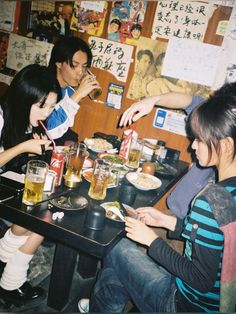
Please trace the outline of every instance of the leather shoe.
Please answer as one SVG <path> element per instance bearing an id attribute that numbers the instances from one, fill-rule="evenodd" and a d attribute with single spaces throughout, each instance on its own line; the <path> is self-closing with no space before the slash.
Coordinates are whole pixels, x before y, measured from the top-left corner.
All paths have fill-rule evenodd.
<path id="1" fill-rule="evenodd" d="M 1 277 L 3 272 L 6 265 L 6 263 L 5 263 L 0 260 L 0 277 Z"/>
<path id="2" fill-rule="evenodd" d="M 10 303 L 16 306 L 21 306 L 27 303 L 32 303 L 35 305 L 40 302 L 45 298 L 45 294 L 44 290 L 40 287 L 33 287 L 27 282 L 25 282 L 22 286 L 17 289 L 13 290 L 6 290 L 1 287 L 0 288 L 0 299 L 6 303 L 8 304 Z"/>

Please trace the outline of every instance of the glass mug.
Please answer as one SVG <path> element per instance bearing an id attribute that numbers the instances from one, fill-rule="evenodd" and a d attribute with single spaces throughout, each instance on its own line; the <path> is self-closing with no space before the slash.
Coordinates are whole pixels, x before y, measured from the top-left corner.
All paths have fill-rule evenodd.
<path id="1" fill-rule="evenodd" d="M 68 155 L 67 168 L 66 173 L 64 177 L 65 181 L 64 182 L 65 185 L 72 188 L 78 186 L 78 184 L 82 181 L 81 174 L 83 165 L 85 160 L 88 155 L 87 148 L 86 144 L 82 143 L 74 143 L 70 148 Z"/>
<path id="2" fill-rule="evenodd" d="M 126 164 L 129 168 L 137 169 L 139 166 L 140 159 L 142 154 L 144 143 L 144 142 L 142 139 L 138 138 L 132 138 L 131 141 L 129 149 L 128 156 Z"/>
<path id="3" fill-rule="evenodd" d="M 27 205 L 33 205 L 43 200 L 43 191 L 47 173 L 49 167 L 47 163 L 43 161 L 39 160 L 32 160 L 27 163 L 27 168 L 25 178 L 25 186 L 23 195 L 22 202 Z"/>
<path id="4" fill-rule="evenodd" d="M 96 100 L 100 95 L 101 97 L 102 91 L 101 87 L 97 88 L 94 88 L 88 95 L 91 100 Z M 96 77 L 88 68 L 87 70 L 87 74 L 91 76 L 95 79 L 96 79 Z"/>
<path id="5" fill-rule="evenodd" d="M 102 200 L 106 197 L 106 193 L 108 184 L 108 182 L 110 175 L 110 163 L 102 159 L 96 159 L 94 163 L 92 179 L 91 180 L 90 188 L 88 194 L 90 198 L 97 200 Z"/>

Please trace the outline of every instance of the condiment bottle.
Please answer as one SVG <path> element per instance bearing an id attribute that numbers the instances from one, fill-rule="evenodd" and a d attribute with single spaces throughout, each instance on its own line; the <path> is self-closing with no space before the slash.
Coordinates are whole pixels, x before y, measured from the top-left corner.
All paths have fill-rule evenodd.
<path id="1" fill-rule="evenodd" d="M 165 142 L 160 140 L 157 143 L 157 145 L 155 151 L 155 156 L 154 158 L 158 160 L 163 159 L 165 158 L 163 153 L 165 152 Z"/>

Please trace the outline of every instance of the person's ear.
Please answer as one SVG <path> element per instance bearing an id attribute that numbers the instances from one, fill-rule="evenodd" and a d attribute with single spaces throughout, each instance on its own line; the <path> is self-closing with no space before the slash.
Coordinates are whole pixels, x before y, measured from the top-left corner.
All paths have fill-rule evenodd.
<path id="1" fill-rule="evenodd" d="M 220 144 L 221 152 L 224 154 L 226 154 L 234 152 L 234 142 L 233 138 L 229 137 L 225 138 L 221 140 L 220 139 Z"/>

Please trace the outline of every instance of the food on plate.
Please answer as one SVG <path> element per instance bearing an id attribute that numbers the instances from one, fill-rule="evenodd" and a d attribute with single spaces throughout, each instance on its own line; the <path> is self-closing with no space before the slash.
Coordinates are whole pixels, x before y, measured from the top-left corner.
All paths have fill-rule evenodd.
<path id="1" fill-rule="evenodd" d="M 95 138 L 87 139 L 87 137 L 84 141 L 85 143 L 88 147 L 89 148 L 93 150 L 101 151 L 105 151 L 113 148 L 112 144 L 107 141 L 104 139 L 99 138 Z"/>
<path id="2" fill-rule="evenodd" d="M 142 173 L 132 172 L 126 175 L 128 181 L 137 187 L 138 189 L 147 190 L 155 189 L 160 187 L 162 183 L 161 182 L 159 179 L 151 175 Z"/>
<path id="3" fill-rule="evenodd" d="M 119 154 L 111 154 L 107 153 L 105 154 L 103 153 L 99 155 L 100 158 L 105 160 L 113 164 L 119 164 L 123 165 L 126 161 L 123 157 L 118 155 Z"/>
<path id="4" fill-rule="evenodd" d="M 101 204 L 101 206 L 105 209 L 106 213 L 106 217 L 113 220 L 121 222 L 123 221 L 116 213 L 115 215 L 114 209 L 118 210 L 123 217 L 125 215 L 119 203 L 120 202 L 114 201 L 116 202 L 109 202 Z M 109 210 L 112 209 L 114 210 Z"/>

